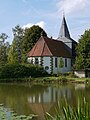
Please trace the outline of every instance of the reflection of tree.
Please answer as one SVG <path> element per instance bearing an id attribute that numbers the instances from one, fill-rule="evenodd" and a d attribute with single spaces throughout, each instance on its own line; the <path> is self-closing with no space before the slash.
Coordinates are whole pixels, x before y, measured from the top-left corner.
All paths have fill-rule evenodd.
<path id="1" fill-rule="evenodd" d="M 17 113 L 24 114 L 28 114 L 32 113 L 32 109 L 31 111 L 27 101 L 27 98 L 32 95 L 39 94 L 41 91 L 43 94 L 44 90 L 48 87 L 41 87 L 40 85 L 40 89 L 38 85 L 36 88 L 36 93 L 35 90 L 35 86 L 32 87 L 31 85 L 30 87 L 28 86 L 12 85 L 6 84 L 2 84 L 4 85 L 0 85 L 0 103 L 4 103 L 5 106 L 11 108 L 13 108 Z"/>
<path id="2" fill-rule="evenodd" d="M 48 86 L 38 85 L 35 85 L 31 86 L 30 90 L 30 94 L 35 94 L 44 93 L 42 92 L 47 91 Z"/>

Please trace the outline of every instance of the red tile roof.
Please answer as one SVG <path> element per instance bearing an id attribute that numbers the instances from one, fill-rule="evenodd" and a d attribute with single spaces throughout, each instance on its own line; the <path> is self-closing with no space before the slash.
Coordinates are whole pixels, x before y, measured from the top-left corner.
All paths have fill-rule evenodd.
<path id="1" fill-rule="evenodd" d="M 28 57 L 32 57 L 30 56 L 34 57 L 37 56 L 35 57 L 44 56 L 53 56 L 62 57 L 71 58 L 71 54 L 70 53 L 65 46 L 65 44 L 61 41 L 56 40 L 46 37 L 41 36 L 34 46 L 28 54 Z"/>

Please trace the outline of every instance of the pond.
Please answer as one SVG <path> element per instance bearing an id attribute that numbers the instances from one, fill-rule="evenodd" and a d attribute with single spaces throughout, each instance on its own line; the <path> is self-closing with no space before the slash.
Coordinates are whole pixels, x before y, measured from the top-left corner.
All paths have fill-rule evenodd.
<path id="1" fill-rule="evenodd" d="M 78 98 L 81 100 L 85 97 L 89 104 L 90 106 L 90 86 L 88 85 L 82 84 L 78 84 L 56 85 L 58 84 L 54 85 L 46 84 L 45 85 L 35 84 L 34 85 L 28 84 L 0 84 L 0 104 L 2 104 L 5 106 L 3 107 L 9 108 L 20 115 L 24 114 L 27 115 L 34 113 L 32 114 L 38 115 L 38 119 L 40 120 L 44 120 L 46 112 L 50 113 L 50 114 L 54 115 L 57 107 L 58 102 L 58 100 L 61 105 L 63 100 L 64 101 L 65 97 L 69 103 L 74 106 L 76 107 Z"/>

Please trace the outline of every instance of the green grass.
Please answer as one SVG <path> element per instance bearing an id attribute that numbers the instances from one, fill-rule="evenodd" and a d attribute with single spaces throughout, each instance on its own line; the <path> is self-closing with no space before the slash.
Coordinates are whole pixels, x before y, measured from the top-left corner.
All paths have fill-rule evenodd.
<path id="1" fill-rule="evenodd" d="M 0 82 L 5 83 L 11 82 L 9 83 L 18 82 L 22 83 L 25 82 L 29 82 L 42 83 L 90 83 L 90 78 L 78 78 L 67 76 L 62 75 L 58 76 L 53 76 L 39 77 L 34 78 L 32 77 L 18 78 L 6 78 L 0 79 Z"/>
<path id="2" fill-rule="evenodd" d="M 78 100 L 78 104 L 76 108 L 69 105 L 67 101 L 66 101 L 64 106 L 62 105 L 61 107 L 59 103 L 58 105 L 58 110 L 56 110 L 57 112 L 58 113 L 54 116 L 53 116 L 48 113 L 47 114 L 48 118 L 47 116 L 47 120 L 90 120 L 90 109 L 88 104 L 85 99 L 84 97 L 83 103 L 82 101 L 81 103 L 79 98 Z M 62 107 L 62 112 L 61 110 Z"/>

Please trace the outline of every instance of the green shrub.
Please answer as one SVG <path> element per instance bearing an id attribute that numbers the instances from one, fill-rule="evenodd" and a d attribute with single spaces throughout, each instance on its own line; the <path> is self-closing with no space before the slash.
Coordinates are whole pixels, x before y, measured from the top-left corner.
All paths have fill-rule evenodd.
<path id="1" fill-rule="evenodd" d="M 67 82 L 67 78 L 63 76 L 59 76 L 58 78 L 61 83 L 66 83 Z"/>
<path id="2" fill-rule="evenodd" d="M 42 67 L 28 64 L 7 64 L 1 67 L 0 68 L 0 78 L 17 78 L 32 77 L 38 77 L 47 75 L 47 73 Z"/>
<path id="3" fill-rule="evenodd" d="M 73 77 L 77 78 L 76 77 L 73 72 L 67 72 L 63 74 L 65 76 L 71 78 L 75 78 Z"/>

